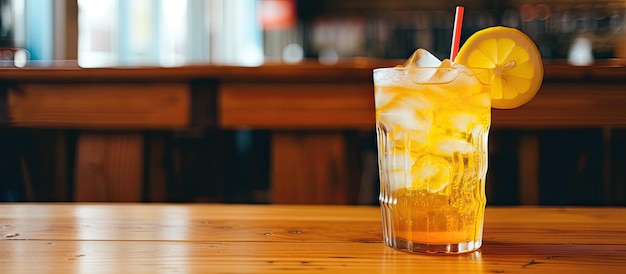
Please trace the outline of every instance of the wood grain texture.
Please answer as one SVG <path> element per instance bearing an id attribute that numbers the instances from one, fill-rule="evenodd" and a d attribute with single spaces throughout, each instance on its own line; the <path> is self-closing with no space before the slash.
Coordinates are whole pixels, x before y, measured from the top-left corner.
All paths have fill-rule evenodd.
<path id="1" fill-rule="evenodd" d="M 520 203 L 524 205 L 539 205 L 539 180 L 538 182 L 539 174 L 539 137 L 535 134 L 526 134 L 521 136 L 518 151 L 518 161 L 519 179 L 518 190 Z"/>
<path id="2" fill-rule="evenodd" d="M 225 128 L 247 127 L 266 129 L 287 128 L 296 129 L 368 129 L 373 128 L 375 120 L 372 83 L 333 83 L 321 84 L 291 83 L 260 83 L 224 83 L 220 86 L 218 99 L 219 125 Z M 550 82 L 544 84 L 535 98 L 523 107 L 510 110 L 493 109 L 492 124 L 494 128 L 578 128 L 609 126 L 616 127 L 626 127 L 626 108 L 622 107 L 626 99 L 626 89 L 622 82 L 578 82 L 572 83 Z"/>
<path id="3" fill-rule="evenodd" d="M 422 256 L 396 252 L 378 243 L 344 243 L 340 245 L 324 243 L 312 243 L 290 244 L 281 243 L 207 242 L 203 243 L 185 242 L 153 242 L 49 241 L 11 241 L 5 244 L 10 253 L 2 254 L 0 270 L 6 273 L 357 273 L 549 273 L 588 273 L 593 272 L 622 274 L 624 270 L 622 250 L 616 245 L 585 245 L 561 248 L 552 246 L 510 244 L 486 246 L 479 252 L 455 256 Z M 32 256 L 34 250 L 47 256 Z M 587 255 L 581 256 L 582 251 Z"/>
<path id="4" fill-rule="evenodd" d="M 171 100 L 158 95 L 140 92 L 147 90 L 165 90 L 172 84 L 185 86 L 196 79 L 208 79 L 218 84 L 220 100 L 218 121 L 221 126 L 229 128 L 244 126 L 264 128 L 372 128 L 374 121 L 372 69 L 376 67 L 392 66 L 402 62 L 397 60 L 360 60 L 327 67 L 311 61 L 296 65 L 268 65 L 251 67 L 216 66 L 212 65 L 169 68 L 150 67 L 138 68 L 103 68 L 85 69 L 77 67 L 15 68 L 0 68 L 0 82 L 20 85 L 22 91 L 40 90 L 36 99 L 12 90 L 9 97 L 9 108 L 13 125 L 59 127 L 70 126 L 110 127 L 157 126 L 176 127 L 188 125 L 189 119 L 183 119 L 183 115 L 189 115 L 189 108 L 170 118 L 165 109 L 159 113 L 144 113 L 143 120 L 131 119 L 142 107 L 136 108 L 132 103 L 142 102 L 145 111 L 145 104 L 173 104 Z M 567 127 L 626 126 L 626 109 L 621 106 L 626 99 L 623 86 L 626 67 L 622 64 L 600 64 L 588 67 L 574 67 L 561 64 L 546 63 L 544 82 L 536 98 L 525 106 L 512 110 L 494 110 L 492 117 L 494 128 L 542 128 Z M 101 100 L 94 99 L 85 89 L 106 90 L 96 92 Z M 85 100 L 91 102 L 91 112 L 80 108 Z M 126 114 L 115 111 L 115 107 L 121 108 L 133 105 Z M 58 96 L 44 97 L 41 92 L 58 91 Z M 133 100 L 120 100 L 134 93 Z M 98 103 L 105 110 L 97 109 L 94 102 Z"/>
<path id="5" fill-rule="evenodd" d="M 5 273 L 110 273 L 114 272 L 155 273 L 160 272 L 211 273 L 413 273 L 586 273 L 598 271 L 605 273 L 624 273 L 626 269 L 626 208 L 504 207 L 488 207 L 486 212 L 484 244 L 480 251 L 468 254 L 445 256 L 417 255 L 399 252 L 385 246 L 381 239 L 380 213 L 378 207 L 360 206 L 235 205 L 197 204 L 1 204 L 0 209 L 0 272 Z"/>
<path id="6" fill-rule="evenodd" d="M 348 158 L 346 149 L 345 138 L 342 133 L 313 133 L 280 132 L 272 134 L 271 141 L 271 203 L 308 204 L 346 204 L 349 200 L 348 196 L 350 192 L 348 178 Z"/>
<path id="7" fill-rule="evenodd" d="M 157 134 L 153 134 L 143 139 L 147 142 L 146 146 L 147 151 L 145 159 L 146 169 L 146 181 L 144 185 L 147 189 L 143 192 L 147 194 L 146 201 L 149 202 L 168 202 L 168 170 L 166 166 L 167 158 L 167 144 L 165 136 Z"/>
<path id="8" fill-rule="evenodd" d="M 626 110 L 623 106 L 626 101 L 626 87 L 623 82 L 548 82 L 543 84 L 536 97 L 522 107 L 510 110 L 492 110 L 492 126 L 499 128 L 578 128 L 612 126 L 617 127 L 626 127 Z"/>
<path id="9" fill-rule="evenodd" d="M 220 84 L 218 99 L 219 125 L 224 128 L 248 127 L 266 129 L 283 129 L 287 128 L 308 129 L 330 129 L 373 128 L 374 115 L 373 84 L 369 83 L 264 83 L 233 83 L 229 82 Z"/>
<path id="10" fill-rule="evenodd" d="M 190 97 L 188 85 L 184 83 L 99 83 L 27 83 L 19 85 L 15 88 L 9 88 L 8 97 L 9 122 L 12 126 L 23 127 L 81 128 L 114 129 L 140 128 L 155 129 L 161 129 L 184 128 L 190 124 Z"/>
<path id="11" fill-rule="evenodd" d="M 79 135 L 77 142 L 74 200 L 81 202 L 138 202 L 143 200 L 143 163 L 144 141 L 143 136 L 139 133 L 84 133 Z"/>

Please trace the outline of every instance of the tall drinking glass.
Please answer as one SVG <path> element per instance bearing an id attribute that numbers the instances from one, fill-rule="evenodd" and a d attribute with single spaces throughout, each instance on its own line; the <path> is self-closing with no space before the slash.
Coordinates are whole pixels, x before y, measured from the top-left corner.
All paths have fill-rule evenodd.
<path id="1" fill-rule="evenodd" d="M 489 78 L 490 70 L 449 67 L 445 68 L 376 68 L 373 73 L 374 79 L 380 182 L 380 195 L 384 240 L 387 245 L 398 250 L 416 253 L 461 253 L 477 250 L 482 244 L 483 221 L 486 202 L 485 189 L 485 180 L 487 169 L 487 151 L 491 114 L 490 81 L 480 81 Z"/>

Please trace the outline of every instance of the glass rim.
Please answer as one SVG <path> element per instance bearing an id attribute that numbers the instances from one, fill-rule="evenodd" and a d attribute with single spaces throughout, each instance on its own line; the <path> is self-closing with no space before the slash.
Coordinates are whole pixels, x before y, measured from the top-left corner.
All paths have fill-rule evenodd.
<path id="1" fill-rule="evenodd" d="M 487 71 L 494 70 L 493 68 L 479 67 L 470 67 L 466 66 L 452 67 L 436 67 L 432 66 L 418 67 L 403 67 L 399 66 L 397 67 L 386 67 L 374 68 L 373 71 L 394 70 L 400 71 L 417 70 L 428 70 L 439 69 L 456 70 L 463 69 L 478 70 Z"/>
<path id="2" fill-rule="evenodd" d="M 460 75 L 465 75 L 475 77 L 478 81 L 484 85 L 492 85 L 492 77 L 496 71 L 491 68 L 480 68 L 460 66 L 458 67 L 408 67 L 386 67 L 373 69 L 373 73 L 374 83 L 393 82 L 398 82 L 404 79 L 408 79 L 416 83 L 427 84 L 439 84 L 452 82 Z M 449 72 L 452 74 L 437 79 L 432 82 L 430 78 L 422 78 L 417 75 L 434 75 L 436 70 L 442 70 L 446 73 Z"/>

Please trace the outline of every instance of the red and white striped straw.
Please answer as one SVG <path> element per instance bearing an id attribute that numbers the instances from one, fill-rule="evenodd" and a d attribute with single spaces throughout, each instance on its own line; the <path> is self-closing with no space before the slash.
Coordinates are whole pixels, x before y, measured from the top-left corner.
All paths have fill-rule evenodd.
<path id="1" fill-rule="evenodd" d="M 458 52 L 460 44 L 460 39 L 463 19 L 464 11 L 464 7 L 462 6 L 458 6 L 456 7 L 454 24 L 452 41 L 451 50 L 450 61 L 454 62 Z"/>

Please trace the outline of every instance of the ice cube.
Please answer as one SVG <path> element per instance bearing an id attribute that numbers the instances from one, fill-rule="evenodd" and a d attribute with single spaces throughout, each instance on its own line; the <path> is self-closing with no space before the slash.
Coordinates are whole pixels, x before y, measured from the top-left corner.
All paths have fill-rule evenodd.
<path id="1" fill-rule="evenodd" d="M 375 91 L 375 105 L 376 109 L 379 109 L 384 107 L 393 101 L 394 97 L 398 94 L 395 92 L 390 88 L 379 88 L 377 87 Z"/>
<path id="2" fill-rule="evenodd" d="M 411 130 L 409 133 L 410 143 L 411 141 L 411 147 L 414 148 L 415 146 L 419 146 L 424 145 L 426 144 L 428 132 L 424 130 Z"/>
<path id="3" fill-rule="evenodd" d="M 455 70 L 456 74 L 452 80 L 449 83 L 444 85 L 447 89 L 452 89 L 456 91 L 458 95 L 462 97 L 469 96 L 480 93 L 483 91 L 484 84 L 479 80 L 475 72 L 468 68 L 464 67 L 460 65 L 455 65 Z"/>
<path id="4" fill-rule="evenodd" d="M 430 84 L 439 84 L 440 88 L 456 94 L 456 96 L 467 96 L 478 93 L 482 90 L 483 86 L 479 80 L 475 72 L 471 69 L 458 64 L 453 63 L 449 60 L 445 58 L 436 72 L 428 82 Z"/>
<path id="5" fill-rule="evenodd" d="M 433 110 L 434 106 L 432 102 L 425 98 L 417 96 L 403 98 L 402 100 L 395 100 L 384 109 L 379 112 L 379 122 L 390 128 L 394 128 L 399 126 L 409 130 L 429 130 L 433 121 Z"/>
<path id="6" fill-rule="evenodd" d="M 440 102 L 446 102 L 444 101 L 456 99 L 460 96 L 457 93 L 457 91 L 448 89 L 443 85 L 427 85 L 427 89 L 426 91 L 431 97 L 435 98 Z"/>
<path id="7" fill-rule="evenodd" d="M 476 116 L 470 113 L 449 113 L 446 118 L 452 127 L 452 129 L 463 132 L 467 131 L 471 123 L 475 123 L 478 119 Z"/>
<path id="8" fill-rule="evenodd" d="M 410 58 L 405 61 L 404 67 L 408 68 L 419 67 L 439 67 L 441 61 L 427 50 L 420 48 L 415 51 L 410 57 Z"/>
<path id="9" fill-rule="evenodd" d="M 435 143 L 433 148 L 433 152 L 439 155 L 448 157 L 452 157 L 455 153 L 459 153 L 463 155 L 471 153 L 475 151 L 474 146 L 465 140 L 459 139 L 443 138 Z"/>
<path id="10" fill-rule="evenodd" d="M 415 70 L 409 71 L 408 77 L 412 82 L 417 83 L 422 83 L 427 81 L 437 72 L 436 68 L 440 66 L 441 62 L 439 59 L 426 50 L 420 48 L 415 51 L 411 56 L 404 64 L 404 68 L 423 68 L 425 69 Z"/>
<path id="11" fill-rule="evenodd" d="M 459 72 L 458 70 L 454 69 L 454 64 L 448 59 L 444 59 L 440 64 L 435 72 L 432 76 L 428 81 L 430 83 L 447 83 L 451 82 L 458 76 Z"/>
<path id="12" fill-rule="evenodd" d="M 393 140 L 392 145 L 395 149 L 402 150 L 407 150 L 411 153 L 411 157 L 415 157 L 417 153 L 426 150 L 427 138 L 428 132 L 424 130 L 406 130 L 400 127 L 393 131 L 389 133 L 389 136 L 393 136 L 391 139 Z"/>
<path id="13" fill-rule="evenodd" d="M 387 87 L 397 85 L 396 83 L 406 79 L 407 74 L 407 70 L 403 69 L 400 66 L 400 69 L 386 69 L 388 68 L 380 69 L 375 69 L 373 72 L 373 78 L 374 82 L 377 87 Z"/>
<path id="14" fill-rule="evenodd" d="M 388 162 L 388 169 L 394 171 L 401 171 L 408 170 L 409 167 L 413 165 L 414 159 L 412 159 L 410 153 L 404 150 L 395 149 L 390 152 L 387 158 Z"/>
<path id="15" fill-rule="evenodd" d="M 391 191 L 396 191 L 401 189 L 406 188 L 407 182 L 411 182 L 410 173 L 408 173 L 404 171 L 389 171 L 391 172 L 387 172 L 387 176 L 388 181 L 387 184 L 390 192 Z"/>
<path id="16" fill-rule="evenodd" d="M 392 149 L 389 154 L 387 154 L 384 160 L 386 169 L 385 171 L 387 175 L 388 183 L 390 190 L 393 191 L 410 186 L 412 181 L 411 177 L 411 173 L 409 171 L 415 160 L 413 159 L 408 151 L 400 149 Z"/>
<path id="17" fill-rule="evenodd" d="M 470 109 L 481 109 L 490 108 L 491 104 L 491 97 L 489 93 L 480 93 L 470 97 L 467 102 L 468 102 L 467 108 Z"/>

